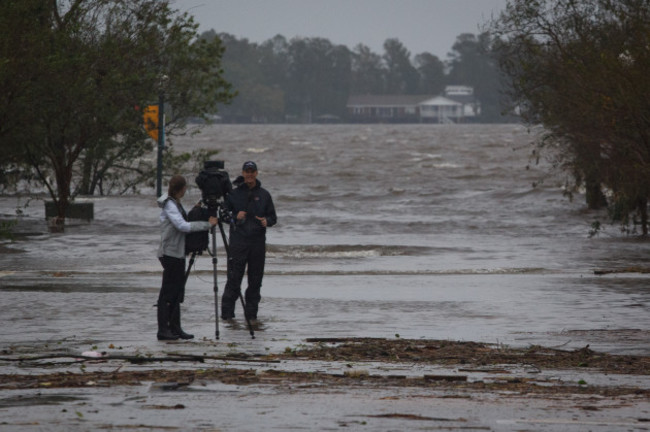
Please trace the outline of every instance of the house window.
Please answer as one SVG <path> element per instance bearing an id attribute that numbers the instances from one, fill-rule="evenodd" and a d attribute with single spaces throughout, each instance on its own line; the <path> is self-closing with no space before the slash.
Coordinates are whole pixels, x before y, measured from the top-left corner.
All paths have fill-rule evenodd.
<path id="1" fill-rule="evenodd" d="M 421 107 L 421 115 L 427 117 L 434 117 L 438 116 L 439 111 L 439 107 L 435 105 L 424 105 L 422 106 Z"/>
<path id="2" fill-rule="evenodd" d="M 448 107 L 444 107 L 444 110 L 443 115 L 448 116 L 454 116 L 458 115 L 458 107 L 456 106 L 446 106 Z"/>
<path id="3" fill-rule="evenodd" d="M 377 115 L 380 117 L 391 117 L 392 115 L 392 109 L 387 107 L 379 107 L 377 110 Z"/>

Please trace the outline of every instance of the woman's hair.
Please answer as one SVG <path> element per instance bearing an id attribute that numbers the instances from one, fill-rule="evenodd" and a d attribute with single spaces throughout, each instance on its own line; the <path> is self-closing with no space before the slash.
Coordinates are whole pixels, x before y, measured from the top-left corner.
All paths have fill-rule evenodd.
<path id="1" fill-rule="evenodd" d="M 169 180 L 168 192 L 168 196 L 173 198 L 177 198 L 177 196 L 187 184 L 186 179 L 181 175 L 175 175 Z"/>

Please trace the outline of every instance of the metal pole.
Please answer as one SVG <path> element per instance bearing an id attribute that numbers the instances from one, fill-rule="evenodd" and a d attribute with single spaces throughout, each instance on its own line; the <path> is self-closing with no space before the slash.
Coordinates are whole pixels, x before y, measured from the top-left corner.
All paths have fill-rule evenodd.
<path id="1" fill-rule="evenodd" d="M 162 181 L 163 159 L 163 154 L 165 139 L 164 110 L 165 96 L 164 91 L 165 90 L 161 89 L 159 94 L 158 115 L 158 145 L 157 168 L 157 197 L 160 197 L 162 194 Z"/>

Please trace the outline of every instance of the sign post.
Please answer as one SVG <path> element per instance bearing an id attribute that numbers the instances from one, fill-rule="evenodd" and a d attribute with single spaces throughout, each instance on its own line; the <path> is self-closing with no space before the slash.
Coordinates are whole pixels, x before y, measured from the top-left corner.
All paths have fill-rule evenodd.
<path id="1" fill-rule="evenodd" d="M 165 124 L 164 111 L 165 95 L 162 87 L 159 94 L 158 115 L 158 145 L 157 168 L 157 197 L 160 197 L 162 193 L 162 181 L 163 159 L 163 153 L 165 142 Z"/>

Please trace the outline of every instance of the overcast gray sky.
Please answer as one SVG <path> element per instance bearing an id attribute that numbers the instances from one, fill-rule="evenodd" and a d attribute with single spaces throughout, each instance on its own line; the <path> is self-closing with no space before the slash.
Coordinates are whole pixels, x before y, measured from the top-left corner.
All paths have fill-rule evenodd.
<path id="1" fill-rule="evenodd" d="M 342 44 L 352 49 L 359 43 L 369 46 L 376 54 L 383 54 L 383 42 L 389 38 L 397 38 L 414 55 L 427 51 L 445 60 L 458 35 L 462 33 L 480 33 L 479 25 L 505 8 L 507 0 L 175 0 L 172 5 L 176 9 L 190 13 L 200 25 L 199 32 L 214 29 L 217 33 L 224 32 L 259 44 L 280 33 L 288 39 L 295 37 L 323 37 L 335 44 Z"/>

